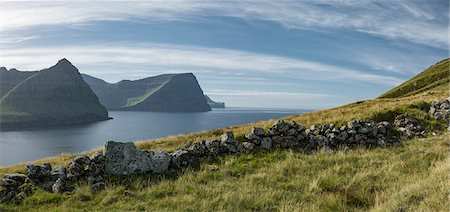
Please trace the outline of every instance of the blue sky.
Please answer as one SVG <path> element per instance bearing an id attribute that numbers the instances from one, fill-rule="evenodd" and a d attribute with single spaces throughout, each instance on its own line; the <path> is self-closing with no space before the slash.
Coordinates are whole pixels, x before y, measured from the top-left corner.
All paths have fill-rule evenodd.
<path id="1" fill-rule="evenodd" d="M 205 93 L 218 101 L 224 101 L 230 106 L 277 108 L 317 109 L 328 108 L 355 101 L 375 97 L 413 76 L 436 62 L 449 56 L 448 45 L 449 4 L 447 0 L 347 1 L 343 0 L 309 1 L 168 1 L 61 1 L 45 2 L 0 1 L 1 53 L 0 66 L 22 70 L 37 70 L 51 66 L 61 58 L 67 58 L 82 72 L 113 82 L 123 79 L 137 79 L 167 73 L 193 72 L 197 77 Z"/>

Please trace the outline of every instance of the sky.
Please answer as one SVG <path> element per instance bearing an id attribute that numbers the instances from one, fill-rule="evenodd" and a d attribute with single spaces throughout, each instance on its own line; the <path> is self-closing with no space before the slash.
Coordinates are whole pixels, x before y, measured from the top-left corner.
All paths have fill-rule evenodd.
<path id="1" fill-rule="evenodd" d="M 449 0 L 359 0 L 239 1 L 227 0 L 177 1 L 173 0 L 159 1 L 14 1 L 0 0 L 0 66 L 27 71 L 38 70 L 53 66 L 60 58 L 66 58 L 82 72 L 109 82 L 117 82 L 124 79 L 133 80 L 161 74 L 193 72 L 204 92 L 216 101 L 225 101 L 227 106 L 238 107 L 312 109 L 329 108 L 352 102 L 376 97 L 443 59 L 449 57 Z"/>

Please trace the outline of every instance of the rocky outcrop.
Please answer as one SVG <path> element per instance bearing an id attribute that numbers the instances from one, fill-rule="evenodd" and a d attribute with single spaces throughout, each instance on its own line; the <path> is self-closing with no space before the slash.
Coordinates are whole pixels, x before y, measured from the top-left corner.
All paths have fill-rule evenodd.
<path id="1" fill-rule="evenodd" d="M 411 116 L 399 115 L 401 116 L 397 116 L 394 122 L 394 125 L 399 129 L 397 129 L 401 136 L 408 137 L 408 138 L 417 137 L 421 137 L 425 136 L 425 129 L 423 128 L 418 120 Z"/>
<path id="2" fill-rule="evenodd" d="M 117 83 L 111 84 L 97 78 L 83 74 L 83 77 L 97 95 L 101 103 L 109 110 L 149 111 L 166 112 L 199 112 L 210 111 L 211 107 L 207 103 L 202 90 L 200 87 L 196 78 L 192 73 L 184 73 L 182 74 L 166 74 L 132 81 L 130 80 L 123 80 Z"/>
<path id="3" fill-rule="evenodd" d="M 449 132 L 450 130 L 450 97 L 447 98 L 447 99 L 440 101 L 433 101 L 430 107 L 429 113 L 436 119 L 442 119 L 447 121 L 447 128 Z"/>
<path id="4" fill-rule="evenodd" d="M 161 150 L 147 151 L 138 150 L 133 143 L 124 143 L 108 141 L 105 146 L 103 154 L 97 153 L 90 158 L 83 155 L 74 158 L 67 169 L 61 166 L 53 167 L 48 162 L 39 166 L 33 165 L 27 165 L 27 175 L 7 174 L 0 182 L 0 202 L 19 203 L 26 195 L 30 195 L 30 186 L 39 187 L 50 192 L 59 193 L 64 193 L 71 190 L 70 186 L 73 182 L 86 181 L 90 184 L 93 192 L 98 192 L 106 186 L 105 178 L 114 175 L 129 175 L 149 173 L 163 174 L 169 171 L 179 172 L 188 168 L 199 168 L 201 161 L 214 159 L 220 156 L 250 153 L 260 149 L 264 150 L 277 149 L 289 149 L 308 152 L 312 153 L 321 150 L 329 154 L 335 150 L 348 148 L 363 147 L 369 148 L 376 147 L 382 147 L 400 144 L 400 139 L 391 134 L 398 134 L 404 137 L 425 136 L 424 130 L 418 120 L 413 117 L 405 115 L 396 116 L 394 123 L 357 120 L 351 121 L 344 125 L 327 124 L 320 126 L 313 125 L 308 128 L 297 123 L 278 120 L 267 130 L 256 126 L 239 142 L 234 136 L 232 132 L 227 132 L 217 139 L 190 143 L 174 150 L 171 154 Z"/>
<path id="5" fill-rule="evenodd" d="M 433 117 L 437 119 L 441 119 L 448 120 L 450 124 L 450 97 L 442 101 L 435 101 L 431 104 L 429 112 Z"/>
<path id="6" fill-rule="evenodd" d="M 223 102 L 216 102 L 212 100 L 209 96 L 205 95 L 205 99 L 206 99 L 208 105 L 212 108 L 225 108 L 225 103 Z"/>
<path id="7" fill-rule="evenodd" d="M 13 128 L 43 126 L 80 124 L 108 119 L 108 113 L 105 108 L 99 102 L 97 97 L 83 80 L 77 69 L 67 59 L 62 59 L 55 65 L 49 68 L 33 73 L 25 73 L 16 71 L 2 72 L 6 76 L 14 80 L 10 83 L 6 85 L 1 84 L 1 89 L 4 94 L 0 100 L 0 127 L 5 128 Z"/>
<path id="8" fill-rule="evenodd" d="M 31 183 L 29 179 L 26 175 L 20 174 L 6 174 L 0 181 L 0 203 L 19 203 L 26 197 L 32 194 L 32 188 Z"/>

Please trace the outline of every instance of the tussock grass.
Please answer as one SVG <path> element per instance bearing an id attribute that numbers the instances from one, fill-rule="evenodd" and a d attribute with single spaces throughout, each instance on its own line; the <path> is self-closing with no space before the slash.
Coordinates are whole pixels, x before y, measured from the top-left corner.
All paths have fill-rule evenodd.
<path id="1" fill-rule="evenodd" d="M 87 185 L 80 185 L 72 195 L 57 195 L 39 191 L 20 205 L 1 205 L 0 210 L 50 210 L 55 209 L 76 210 L 80 209 L 93 210 L 193 210 L 228 210 L 232 211 L 253 210 L 283 210 L 287 211 L 298 210 L 373 210 L 377 211 L 410 210 L 447 211 L 448 174 L 450 170 L 448 160 L 449 142 L 447 133 L 430 138 L 405 141 L 404 145 L 390 148 L 342 150 L 329 154 L 322 152 L 315 154 L 305 154 L 300 152 L 279 150 L 269 151 L 259 151 L 253 154 L 223 157 L 216 160 L 204 162 L 199 170 L 186 170 L 184 174 L 175 177 L 141 176 L 111 181 L 106 189 L 96 194 L 92 193 Z M 134 195 L 124 195 L 125 191 L 130 191 Z"/>

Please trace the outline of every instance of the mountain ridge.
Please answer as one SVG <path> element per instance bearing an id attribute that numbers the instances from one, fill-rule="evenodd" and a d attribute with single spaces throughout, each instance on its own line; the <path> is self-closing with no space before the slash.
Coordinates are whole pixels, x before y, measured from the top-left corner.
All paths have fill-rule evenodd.
<path id="1" fill-rule="evenodd" d="M 450 79 L 450 70 L 449 66 L 450 58 L 446 58 L 438 62 L 415 76 L 383 94 L 376 98 L 390 98 L 405 97 L 427 92 L 438 92 L 444 90 L 450 90 L 450 85 L 449 87 Z"/>
<path id="2" fill-rule="evenodd" d="M 106 110 L 98 101 L 97 97 L 90 88 L 83 80 L 77 68 L 70 63 L 67 59 L 61 59 L 58 63 L 49 68 L 43 69 L 33 74 L 16 85 L 4 94 L 0 100 L 0 113 L 1 117 L 0 124 L 1 128 L 31 127 L 44 126 L 65 125 L 85 123 L 108 119 L 108 114 Z"/>
<path id="3" fill-rule="evenodd" d="M 181 73 L 179 74 L 166 74 L 135 80 L 122 80 L 116 83 L 110 83 L 95 77 L 86 74 L 82 74 L 84 79 L 98 96 L 101 103 L 109 110 L 151 111 L 160 112 L 201 112 L 210 111 L 211 109 L 204 98 L 202 89 L 201 89 L 195 76 L 191 73 Z"/>

